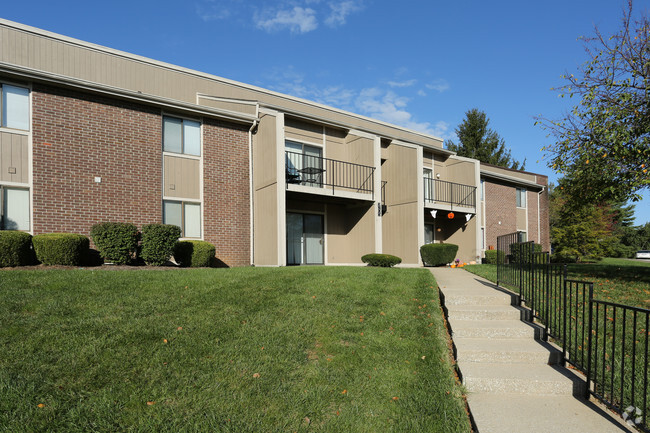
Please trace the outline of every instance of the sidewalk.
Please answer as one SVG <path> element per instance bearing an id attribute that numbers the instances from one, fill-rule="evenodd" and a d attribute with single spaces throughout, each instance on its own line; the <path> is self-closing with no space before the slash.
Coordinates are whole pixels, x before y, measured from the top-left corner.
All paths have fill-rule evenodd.
<path id="1" fill-rule="evenodd" d="M 430 268 L 442 293 L 441 301 L 447 312 L 462 381 L 468 392 L 468 405 L 479 433 L 504 432 L 571 433 L 630 432 L 614 414 L 610 414 L 592 402 L 582 398 L 586 384 L 583 378 L 572 371 L 559 365 L 561 354 L 552 345 L 540 340 L 540 327 L 520 320 L 524 310 L 515 306 L 514 294 L 496 287 L 493 283 L 461 269 L 441 268 Z"/>

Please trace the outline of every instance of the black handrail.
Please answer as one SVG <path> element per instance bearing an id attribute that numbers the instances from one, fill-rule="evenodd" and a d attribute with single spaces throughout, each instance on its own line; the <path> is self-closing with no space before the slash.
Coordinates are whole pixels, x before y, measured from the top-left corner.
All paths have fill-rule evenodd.
<path id="1" fill-rule="evenodd" d="M 567 279 L 567 265 L 549 263 L 548 255 L 532 242 L 522 242 L 522 232 L 497 237 L 497 284 L 518 290 L 521 302 L 530 308 L 529 320 L 538 319 L 545 327 L 545 338 L 551 337 L 562 349 L 563 361 L 572 365 L 586 375 L 587 383 L 585 394 L 593 396 L 626 418 L 628 423 L 643 431 L 650 431 L 649 380 L 650 310 L 601 300 L 594 298 L 594 283 Z"/>
<path id="2" fill-rule="evenodd" d="M 374 194 L 374 167 L 316 156 L 297 152 L 285 151 L 286 180 L 287 184 L 297 184 L 321 188 L 331 187 L 333 192 L 336 188 L 357 192 Z"/>
<path id="3" fill-rule="evenodd" d="M 459 206 L 476 208 L 476 187 L 474 186 L 445 181 L 426 177 L 424 179 L 424 196 L 425 202 L 436 202 L 449 204 Z"/>

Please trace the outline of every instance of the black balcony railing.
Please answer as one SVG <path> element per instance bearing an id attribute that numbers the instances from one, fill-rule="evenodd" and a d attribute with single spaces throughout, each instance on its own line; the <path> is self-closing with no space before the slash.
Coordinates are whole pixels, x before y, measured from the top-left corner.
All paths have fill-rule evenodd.
<path id="1" fill-rule="evenodd" d="M 623 416 L 627 423 L 644 432 L 650 432 L 650 370 L 650 310 L 611 302 L 594 298 L 594 286 L 592 282 L 567 279 L 567 265 L 549 263 L 549 252 L 542 252 L 540 246 L 532 242 L 520 242 L 523 238 L 521 231 L 507 235 L 499 236 L 497 240 L 497 284 L 513 289 L 520 294 L 520 301 L 530 309 L 527 318 L 544 324 L 545 338 L 551 337 L 562 349 L 563 360 L 585 374 L 587 384 L 585 393 L 598 399 Z"/>
<path id="2" fill-rule="evenodd" d="M 459 206 L 476 208 L 476 187 L 474 186 L 461 184 L 424 177 L 424 198 L 425 202 L 430 203 L 435 202 L 449 204 L 453 206 Z"/>
<path id="3" fill-rule="evenodd" d="M 292 184 L 303 185 L 320 188 L 329 188 L 333 191 L 340 189 L 348 191 L 372 194 L 374 199 L 374 167 L 326 158 L 319 156 L 296 152 L 285 151 L 286 169 L 286 179 L 287 185 Z"/>

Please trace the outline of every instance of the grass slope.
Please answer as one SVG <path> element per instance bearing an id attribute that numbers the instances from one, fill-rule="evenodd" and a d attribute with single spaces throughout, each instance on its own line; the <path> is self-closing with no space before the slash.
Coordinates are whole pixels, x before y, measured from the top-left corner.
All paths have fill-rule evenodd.
<path id="1" fill-rule="evenodd" d="M 594 298 L 627 305 L 650 309 L 650 263 L 636 260 L 606 258 L 597 263 L 573 264 L 568 264 L 568 278 L 573 279 L 594 282 Z M 463 268 L 496 283 L 497 274 L 496 265 L 468 265 Z"/>
<path id="2" fill-rule="evenodd" d="M 427 270 L 356 268 L 307 267 L 273 269 L 247 268 L 214 270 L 134 271 L 70 270 L 30 271 L 0 271 L 0 431 L 132 431 L 161 432 L 204 431 L 231 432 L 461 432 L 470 430 L 459 386 L 455 384 L 447 348 L 435 282 Z"/>

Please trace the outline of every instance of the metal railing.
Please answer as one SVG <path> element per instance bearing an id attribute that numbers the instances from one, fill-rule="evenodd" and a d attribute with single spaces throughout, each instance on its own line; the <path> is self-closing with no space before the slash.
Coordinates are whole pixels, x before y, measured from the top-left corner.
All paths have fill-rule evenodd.
<path id="1" fill-rule="evenodd" d="M 476 208 L 476 186 L 460 184 L 426 177 L 423 178 L 424 184 L 424 196 L 425 202 L 437 202 L 460 206 Z"/>
<path id="2" fill-rule="evenodd" d="M 563 362 L 570 364 L 585 374 L 587 382 L 586 393 L 592 395 L 626 418 L 628 423 L 645 432 L 650 431 L 648 374 L 650 334 L 650 310 L 606 301 L 594 298 L 594 283 L 568 279 L 566 264 L 549 264 L 549 255 L 532 242 L 519 242 L 522 237 L 519 232 L 497 237 L 497 284 L 513 289 L 520 294 L 520 301 L 530 309 L 529 321 L 536 319 L 544 325 L 545 338 L 551 337 L 562 348 Z"/>
<path id="3" fill-rule="evenodd" d="M 296 184 L 322 188 L 330 187 L 334 192 L 337 188 L 349 191 L 372 194 L 374 199 L 374 167 L 326 158 L 297 152 L 285 151 L 286 184 Z"/>

